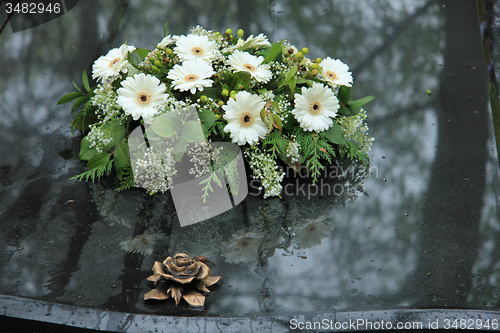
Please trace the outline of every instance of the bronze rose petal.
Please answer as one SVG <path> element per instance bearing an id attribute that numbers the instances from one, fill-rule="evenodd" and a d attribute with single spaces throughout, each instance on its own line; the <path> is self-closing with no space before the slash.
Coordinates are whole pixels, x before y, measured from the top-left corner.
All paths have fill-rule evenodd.
<path id="1" fill-rule="evenodd" d="M 144 300 L 165 300 L 169 298 L 170 296 L 160 290 L 156 289 L 152 289 L 152 290 L 145 294 L 144 296 Z"/>

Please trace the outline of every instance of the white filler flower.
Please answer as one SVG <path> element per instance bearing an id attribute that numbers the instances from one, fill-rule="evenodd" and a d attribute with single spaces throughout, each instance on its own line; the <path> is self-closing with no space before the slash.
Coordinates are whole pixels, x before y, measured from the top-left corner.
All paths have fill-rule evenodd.
<path id="1" fill-rule="evenodd" d="M 209 79 L 212 75 L 216 74 L 208 63 L 204 61 L 193 60 L 189 61 L 185 61 L 182 65 L 175 65 L 169 72 L 167 78 L 174 81 L 172 83 L 175 89 L 182 91 L 190 90 L 191 94 L 195 94 L 197 89 L 201 92 L 206 87 L 211 87 L 213 83 L 213 80 Z"/>
<path id="2" fill-rule="evenodd" d="M 168 95 L 163 93 L 166 91 L 166 87 L 160 80 L 153 76 L 140 73 L 121 82 L 122 87 L 117 90 L 118 97 L 117 100 L 118 104 L 124 109 L 125 114 L 132 116 L 134 120 L 138 120 L 141 117 L 147 122 L 153 118 L 157 111 L 155 107 L 166 99 Z"/>
<path id="3" fill-rule="evenodd" d="M 269 65 L 266 64 L 262 65 L 264 59 L 262 56 L 256 57 L 247 52 L 237 50 L 228 57 L 231 67 L 233 71 L 238 72 L 246 71 L 259 82 L 267 82 L 272 78 L 272 73 L 269 69 Z"/>
<path id="4" fill-rule="evenodd" d="M 320 83 L 315 82 L 311 88 L 302 87 L 302 94 L 295 94 L 295 107 L 292 113 L 299 122 L 301 127 L 308 131 L 313 131 L 320 132 L 326 130 L 332 126 L 333 124 L 332 118 L 336 116 L 339 106 L 338 100 L 332 90 Z"/>
<path id="5" fill-rule="evenodd" d="M 225 112 L 224 117 L 228 122 L 224 129 L 225 133 L 230 132 L 231 134 L 232 142 L 242 145 L 248 142 L 248 143 L 253 144 L 258 142 L 259 138 L 265 138 L 269 129 L 260 117 L 260 113 L 265 104 L 263 100 L 259 96 L 251 94 L 245 91 L 241 91 L 235 95 L 236 99 L 229 99 L 227 105 L 222 106 Z"/>
<path id="6" fill-rule="evenodd" d="M 326 59 L 322 60 L 320 64 L 321 72 L 321 77 L 329 83 L 332 87 L 339 86 L 344 86 L 351 87 L 353 81 L 351 72 L 349 72 L 349 67 L 345 64 L 339 60 L 335 60 L 328 57 Z"/>
<path id="7" fill-rule="evenodd" d="M 180 59 L 184 61 L 191 60 L 201 60 L 211 62 L 213 57 L 215 53 L 216 43 L 212 41 L 211 42 L 207 36 L 201 36 L 190 34 L 191 35 L 183 36 L 179 37 L 176 43 L 176 47 L 174 49 L 175 54 L 177 54 Z"/>
<path id="8" fill-rule="evenodd" d="M 93 65 L 92 76 L 93 79 L 104 80 L 115 75 L 118 75 L 121 71 L 125 73 L 129 70 L 126 65 L 128 65 L 127 54 L 129 52 L 133 52 L 135 49 L 135 47 L 124 44 L 119 48 L 115 48 L 111 50 L 104 56 L 102 56 L 95 61 Z"/>

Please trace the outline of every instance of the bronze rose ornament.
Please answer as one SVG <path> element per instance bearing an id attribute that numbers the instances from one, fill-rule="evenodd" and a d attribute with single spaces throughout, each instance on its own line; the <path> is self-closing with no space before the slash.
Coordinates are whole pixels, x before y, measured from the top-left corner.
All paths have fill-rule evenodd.
<path id="1" fill-rule="evenodd" d="M 178 253 L 173 258 L 169 256 L 161 263 L 157 261 L 154 264 L 152 269 L 154 274 L 147 278 L 148 282 L 155 288 L 144 295 L 144 300 L 165 300 L 171 297 L 174 299 L 177 306 L 182 297 L 190 305 L 196 307 L 203 307 L 205 302 L 205 297 L 198 291 L 205 292 L 210 292 L 208 288 L 218 282 L 221 276 L 210 276 L 212 270 L 202 261 L 208 261 L 203 257 L 199 257 L 195 259 L 190 259 L 185 253 Z"/>

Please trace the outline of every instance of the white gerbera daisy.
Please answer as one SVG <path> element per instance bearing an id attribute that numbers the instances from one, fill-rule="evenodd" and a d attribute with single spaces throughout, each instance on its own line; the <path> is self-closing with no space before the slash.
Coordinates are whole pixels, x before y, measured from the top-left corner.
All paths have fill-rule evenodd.
<path id="1" fill-rule="evenodd" d="M 272 78 L 272 73 L 269 69 L 269 65 L 266 64 L 262 65 L 264 59 L 262 56 L 256 57 L 247 52 L 243 52 L 236 49 L 228 58 L 232 69 L 236 72 L 246 71 L 259 82 L 267 82 Z"/>
<path id="2" fill-rule="evenodd" d="M 349 67 L 345 64 L 339 60 L 335 60 L 328 57 L 326 59 L 322 60 L 320 64 L 321 72 L 321 77 L 329 83 L 332 87 L 339 86 L 344 86 L 351 87 L 353 81 L 351 72 L 349 72 Z"/>
<path id="3" fill-rule="evenodd" d="M 270 42 L 268 41 L 266 36 L 265 35 L 261 33 L 255 37 L 251 34 L 244 42 L 243 39 L 239 39 L 237 43 L 237 47 L 242 49 L 251 48 L 258 48 L 264 46 L 271 46 Z"/>
<path id="4" fill-rule="evenodd" d="M 292 113 L 299 122 L 301 127 L 308 131 L 313 131 L 320 132 L 326 130 L 332 126 L 333 124 L 332 118 L 335 117 L 339 108 L 339 104 L 337 98 L 331 89 L 320 83 L 315 82 L 311 88 L 302 87 L 302 94 L 295 94 L 295 107 Z"/>
<path id="5" fill-rule="evenodd" d="M 242 91 L 236 94 L 236 99 L 229 99 L 228 104 L 221 107 L 225 110 L 224 117 L 228 122 L 223 131 L 231 133 L 232 142 L 242 145 L 248 142 L 248 143 L 253 144 L 258 142 L 259 138 L 265 138 L 268 132 L 268 128 L 265 123 L 261 120 L 260 115 L 261 109 L 264 107 L 265 103 L 258 95 L 251 94 L 245 91 Z"/>
<path id="6" fill-rule="evenodd" d="M 215 54 L 216 43 L 212 41 L 206 36 L 201 36 L 190 34 L 188 35 L 179 37 L 176 42 L 176 46 L 174 49 L 175 54 L 177 54 L 181 60 L 185 61 L 190 60 L 203 60 L 211 63 L 213 57 Z"/>
<path id="7" fill-rule="evenodd" d="M 104 80 L 108 78 L 119 74 L 120 71 L 125 73 L 129 70 L 127 66 L 129 63 L 127 59 L 127 53 L 135 51 L 135 47 L 124 44 L 119 48 L 115 48 L 111 50 L 104 56 L 99 57 L 93 64 L 92 77 L 93 79 Z"/>
<path id="8" fill-rule="evenodd" d="M 117 100 L 118 104 L 124 109 L 125 114 L 132 116 L 134 120 L 138 120 L 141 116 L 146 122 L 149 122 L 157 112 L 156 107 L 168 97 L 168 95 L 163 93 L 166 91 L 166 87 L 160 80 L 153 76 L 140 73 L 121 82 L 122 87 L 117 90 L 118 97 Z"/>
<path id="9" fill-rule="evenodd" d="M 192 60 L 190 61 L 186 61 L 181 65 L 175 65 L 169 72 L 167 78 L 173 80 L 173 84 L 174 88 L 183 91 L 190 90 L 191 94 L 195 94 L 197 89 L 201 91 L 206 87 L 211 87 L 214 80 L 208 79 L 208 78 L 215 74 L 211 66 L 207 62 L 198 60 Z"/>
<path id="10" fill-rule="evenodd" d="M 170 35 L 166 36 L 165 36 L 160 43 L 157 44 L 157 48 L 164 48 L 175 41 L 174 40 Z"/>

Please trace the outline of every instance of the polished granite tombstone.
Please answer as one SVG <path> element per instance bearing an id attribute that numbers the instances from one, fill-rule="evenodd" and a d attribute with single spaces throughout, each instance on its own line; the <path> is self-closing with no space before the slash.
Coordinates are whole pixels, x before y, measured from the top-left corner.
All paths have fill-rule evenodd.
<path id="1" fill-rule="evenodd" d="M 185 1 L 92 1 L 82 1 L 65 15 L 37 27 L 14 33 L 7 27 L 0 35 L 0 309 L 1 321 L 20 330 L 29 323 L 53 323 L 73 327 L 117 331 L 212 331 L 289 331 L 290 319 L 340 322 L 362 318 L 390 321 L 421 321 L 425 326 L 438 317 L 442 328 L 446 319 L 500 320 L 500 232 L 498 207 L 499 169 L 488 87 L 496 83 L 484 61 L 482 44 L 488 24 L 478 21 L 478 7 L 475 0 L 315 1 Z M 264 198 L 254 185 L 241 205 L 210 220 L 181 228 L 169 193 L 150 196 L 140 189 L 117 193 L 112 179 L 94 184 L 69 180 L 85 168 L 77 159 L 80 137 L 72 135 L 68 125 L 72 118 L 68 105 L 56 106 L 57 99 L 72 89 L 72 81 L 79 83 L 82 71 L 90 72 L 94 59 L 126 41 L 133 46 L 148 48 L 162 39 L 165 20 L 170 34 L 184 34 L 198 24 L 213 30 L 244 28 L 246 34 L 266 33 L 273 42 L 285 38 L 298 47 L 309 47 L 311 58 L 331 56 L 348 64 L 354 76 L 353 98 L 377 96 L 367 107 L 371 137 L 375 137 L 369 168 L 343 161 L 329 168 L 319 188 L 312 188 L 303 176 L 289 173 L 283 198 Z M 207 257 L 215 263 L 212 273 L 223 277 L 209 295 L 204 309 L 192 309 L 185 304 L 143 302 L 152 264 L 178 252 Z M 478 0 L 481 15 L 485 3 Z"/>

